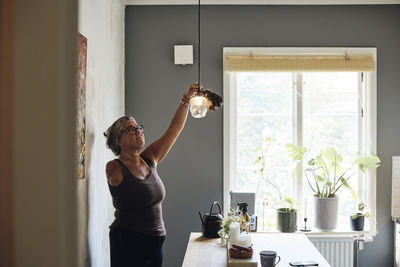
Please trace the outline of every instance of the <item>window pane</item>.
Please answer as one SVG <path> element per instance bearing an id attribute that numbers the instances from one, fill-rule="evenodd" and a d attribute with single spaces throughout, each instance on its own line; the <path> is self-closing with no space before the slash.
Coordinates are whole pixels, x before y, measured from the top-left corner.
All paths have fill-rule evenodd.
<path id="1" fill-rule="evenodd" d="M 303 73 L 303 109 L 305 115 L 324 114 L 352 114 L 357 113 L 357 107 L 358 95 L 357 91 L 358 83 L 358 73 L 352 72 L 332 72 L 330 73 Z"/>
<path id="2" fill-rule="evenodd" d="M 256 205 L 255 210 L 259 220 L 258 224 L 260 230 L 267 230 L 276 227 L 276 212 L 273 208 L 278 208 L 279 202 L 279 191 L 284 195 L 290 195 L 291 176 L 290 167 L 291 162 L 285 151 L 285 144 L 293 141 L 292 134 L 292 73 L 238 73 L 237 78 L 237 111 L 236 146 L 237 150 L 236 191 L 256 192 Z M 255 162 L 262 152 L 265 158 L 265 165 Z M 264 207 L 263 202 L 268 202 L 268 206 Z M 263 176 L 259 171 L 263 167 Z M 275 186 L 279 187 L 280 191 L 276 190 Z M 254 151 L 257 147 L 260 151 Z"/>
<path id="3" fill-rule="evenodd" d="M 256 148 L 262 147 L 263 141 L 268 137 L 272 137 L 276 139 L 274 148 L 282 150 L 286 143 L 291 142 L 292 138 L 292 123 L 290 117 L 281 118 L 277 117 L 272 118 L 256 116 L 238 116 L 237 121 L 237 163 L 238 167 L 249 167 L 254 166 L 254 162 L 257 158 L 257 153 L 254 152 Z M 288 161 L 287 155 L 283 154 L 276 154 L 273 161 Z M 278 143 L 281 148 L 277 147 Z"/>
<path id="4" fill-rule="evenodd" d="M 318 152 L 322 149 L 329 147 L 333 147 L 343 156 L 348 157 L 355 156 L 358 149 L 358 133 L 357 120 L 356 115 L 349 117 L 309 117 L 305 116 L 303 124 L 304 132 L 304 136 L 303 140 L 305 146 L 313 151 Z"/>
<path id="5" fill-rule="evenodd" d="M 289 183 L 291 173 L 287 167 L 281 169 L 277 168 L 272 168 L 265 173 L 264 178 L 262 178 L 261 174 L 255 170 L 244 169 L 238 168 L 237 174 L 238 180 L 237 188 L 247 192 L 256 192 L 256 201 L 255 212 L 258 217 L 258 227 L 259 231 L 276 230 L 276 208 L 282 207 L 279 199 L 279 195 L 277 191 L 271 183 L 267 182 L 267 180 L 278 186 L 281 191 L 282 195 L 289 195 L 285 192 L 290 192 Z"/>
<path id="6" fill-rule="evenodd" d="M 238 114 L 249 113 L 262 113 L 285 114 L 291 114 L 291 98 L 292 90 L 291 73 L 237 73 L 237 110 Z"/>
<path id="7" fill-rule="evenodd" d="M 358 90 L 358 73 L 353 72 L 351 73 L 303 73 L 303 80 L 303 145 L 311 149 L 313 155 L 317 154 L 320 150 L 330 147 L 334 147 L 343 157 L 343 161 L 341 165 L 344 170 L 350 169 L 359 149 L 358 120 L 358 109 L 359 105 Z M 350 215 L 354 212 L 354 200 L 351 195 L 350 191 L 345 188 L 342 188 L 337 192 L 340 197 L 339 208 L 339 218 L 338 223 L 348 224 Z M 355 174 L 348 182 L 357 193 L 358 180 Z M 308 194 L 311 194 L 307 184 Z"/>

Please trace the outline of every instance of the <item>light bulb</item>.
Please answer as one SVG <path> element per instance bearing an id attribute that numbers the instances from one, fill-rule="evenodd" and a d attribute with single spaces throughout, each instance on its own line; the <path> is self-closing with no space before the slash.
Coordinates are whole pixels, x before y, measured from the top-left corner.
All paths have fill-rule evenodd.
<path id="1" fill-rule="evenodd" d="M 190 99 L 190 109 L 191 115 L 195 118 L 202 118 L 206 116 L 207 108 L 207 99 L 203 96 L 196 96 Z"/>

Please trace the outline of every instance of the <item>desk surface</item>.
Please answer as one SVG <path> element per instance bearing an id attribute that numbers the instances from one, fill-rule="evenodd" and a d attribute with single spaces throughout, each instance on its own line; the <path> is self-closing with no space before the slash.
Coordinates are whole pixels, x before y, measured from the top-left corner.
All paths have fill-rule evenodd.
<path id="1" fill-rule="evenodd" d="M 259 261 L 259 252 L 263 250 L 274 250 L 281 257 L 281 261 L 276 267 L 288 267 L 290 261 L 313 260 L 319 263 L 319 267 L 330 267 L 329 263 L 328 263 L 305 235 L 301 233 L 292 234 L 286 233 L 251 233 L 251 237 L 254 251 L 254 257 Z M 227 252 L 225 244 L 221 243 L 220 238 L 211 239 L 203 237 L 200 233 L 192 232 L 189 239 L 182 267 L 198 267 L 202 266 L 213 267 L 227 267 Z M 259 262 L 258 266 L 262 266 Z"/>

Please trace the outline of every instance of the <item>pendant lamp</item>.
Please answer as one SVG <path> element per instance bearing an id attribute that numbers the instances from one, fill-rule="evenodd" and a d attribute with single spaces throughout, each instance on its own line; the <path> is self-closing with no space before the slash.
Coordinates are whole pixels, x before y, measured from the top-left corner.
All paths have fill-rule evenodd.
<path id="1" fill-rule="evenodd" d="M 199 86 L 196 96 L 193 97 L 190 101 L 190 110 L 192 117 L 197 118 L 203 118 L 206 116 L 208 99 L 203 95 L 202 91 Z M 200 0 L 199 0 L 198 5 L 198 83 L 200 86 Z"/>

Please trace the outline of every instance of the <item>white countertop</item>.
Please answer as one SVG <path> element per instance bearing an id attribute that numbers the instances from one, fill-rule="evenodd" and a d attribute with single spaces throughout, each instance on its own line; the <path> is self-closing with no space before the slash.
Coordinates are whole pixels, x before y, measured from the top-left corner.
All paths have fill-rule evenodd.
<path id="1" fill-rule="evenodd" d="M 263 250 L 271 250 L 276 251 L 281 258 L 281 262 L 276 267 L 284 267 L 289 266 L 289 261 L 312 260 L 318 262 L 320 267 L 330 267 L 329 263 L 327 262 L 306 236 L 302 233 L 251 233 L 251 237 L 254 251 L 253 260 L 258 261 L 258 266 L 262 267 L 259 261 L 260 259 L 259 252 Z M 203 237 L 200 232 L 192 232 L 189 239 L 182 267 L 226 267 L 228 262 L 227 250 L 225 244 L 221 242 L 219 238 L 211 239 Z"/>

